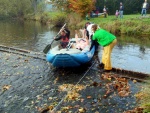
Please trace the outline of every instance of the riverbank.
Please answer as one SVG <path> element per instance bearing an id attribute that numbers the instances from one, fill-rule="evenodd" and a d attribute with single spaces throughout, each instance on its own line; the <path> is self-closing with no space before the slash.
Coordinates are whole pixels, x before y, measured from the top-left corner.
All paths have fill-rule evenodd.
<path id="1" fill-rule="evenodd" d="M 145 17 L 141 17 L 140 13 L 138 16 L 138 14 L 136 15 L 124 15 L 123 19 L 117 18 L 113 15 L 114 16 L 109 16 L 106 18 L 92 18 L 91 21 L 93 21 L 95 23 L 101 25 L 99 26 L 113 33 L 114 34 L 121 36 L 121 35 L 132 36 L 146 36 L 150 35 L 150 15 L 148 15 Z"/>
<path id="2" fill-rule="evenodd" d="M 69 14 L 60 12 L 48 12 L 41 15 L 39 15 L 33 16 L 29 15 L 24 18 L 27 20 L 31 20 L 40 21 L 45 24 L 56 26 L 60 26 L 64 23 L 67 23 L 68 27 L 72 29 L 78 29 L 83 28 L 86 22 L 89 21 L 98 24 L 100 27 L 109 31 L 116 35 L 121 36 L 121 35 L 134 36 L 149 36 L 150 34 L 150 16 L 148 13 L 147 16 L 141 16 L 140 14 L 128 15 L 124 15 L 123 19 L 117 18 L 116 19 L 115 15 L 110 15 L 105 18 L 102 16 L 91 18 L 88 19 L 90 20 L 83 19 L 78 15 L 73 13 Z"/>

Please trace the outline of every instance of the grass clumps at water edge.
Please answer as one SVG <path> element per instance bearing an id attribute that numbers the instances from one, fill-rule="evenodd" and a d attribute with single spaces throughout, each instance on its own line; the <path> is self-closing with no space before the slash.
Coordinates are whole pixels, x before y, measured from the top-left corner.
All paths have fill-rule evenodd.
<path id="1" fill-rule="evenodd" d="M 41 22 L 46 24 L 50 24 L 54 26 L 62 26 L 62 24 L 67 23 L 67 26 L 72 29 L 79 29 L 84 27 L 86 22 L 89 21 L 93 23 L 98 24 L 101 28 L 105 29 L 110 32 L 116 35 L 120 35 L 119 36 L 123 35 L 132 36 L 149 36 L 150 34 L 150 18 L 149 14 L 145 17 L 141 17 L 141 15 L 140 14 L 132 15 L 124 15 L 124 19 L 116 18 L 115 15 L 111 15 L 107 16 L 107 18 L 102 17 L 98 17 L 90 18 L 90 20 L 87 20 L 80 17 L 81 16 L 75 13 L 70 13 L 55 11 L 57 12 L 46 12 L 39 14 L 41 13 L 34 15 L 32 14 L 25 17 L 25 18 L 31 20 L 29 19 L 36 20 L 41 21 Z"/>
<path id="2" fill-rule="evenodd" d="M 146 82 L 148 83 L 143 84 L 143 87 L 141 91 L 137 94 L 136 95 L 137 99 L 139 99 L 140 105 L 140 106 L 144 108 L 144 113 L 150 113 L 150 79 Z"/>
<path id="3" fill-rule="evenodd" d="M 123 19 L 117 18 L 116 19 L 114 15 L 109 16 L 106 18 L 98 18 L 100 17 L 95 18 L 91 18 L 90 21 L 99 25 L 100 27 L 105 29 L 117 35 L 123 35 L 121 34 L 130 36 L 141 35 L 150 35 L 150 18 L 148 15 L 147 18 L 141 18 L 141 16 L 137 14 L 138 15 L 124 15 L 124 18 Z"/>

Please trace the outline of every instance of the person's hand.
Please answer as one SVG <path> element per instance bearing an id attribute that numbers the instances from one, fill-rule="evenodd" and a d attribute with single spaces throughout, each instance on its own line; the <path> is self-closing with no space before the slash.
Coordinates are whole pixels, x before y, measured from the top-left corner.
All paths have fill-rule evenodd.
<path id="1" fill-rule="evenodd" d="M 75 30 L 75 34 L 77 34 L 77 30 Z"/>
<path id="2" fill-rule="evenodd" d="M 53 38 L 56 39 L 56 37 Z"/>
<path id="3" fill-rule="evenodd" d="M 86 35 L 85 39 L 88 40 L 88 37 Z"/>
<path id="4" fill-rule="evenodd" d="M 63 28 L 60 30 L 61 32 L 65 30 L 65 28 Z"/>
<path id="5" fill-rule="evenodd" d="M 78 39 L 78 34 L 75 33 L 75 38 Z"/>

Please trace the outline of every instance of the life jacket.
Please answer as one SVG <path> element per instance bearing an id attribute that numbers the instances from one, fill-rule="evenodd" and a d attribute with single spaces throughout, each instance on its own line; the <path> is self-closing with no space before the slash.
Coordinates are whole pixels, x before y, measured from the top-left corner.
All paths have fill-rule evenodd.
<path id="1" fill-rule="evenodd" d="M 69 42 L 69 38 L 65 36 L 62 36 L 61 41 L 64 42 Z"/>

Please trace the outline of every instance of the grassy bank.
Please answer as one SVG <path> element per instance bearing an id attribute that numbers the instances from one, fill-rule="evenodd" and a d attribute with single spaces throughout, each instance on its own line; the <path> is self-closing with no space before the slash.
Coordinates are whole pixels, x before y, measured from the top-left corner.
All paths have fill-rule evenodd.
<path id="1" fill-rule="evenodd" d="M 106 18 L 102 17 L 103 16 L 92 18 L 91 17 L 89 21 L 98 24 L 100 27 L 105 29 L 113 33 L 114 34 L 118 35 L 139 36 L 145 36 L 150 35 L 150 16 L 148 15 L 145 17 L 141 17 L 141 15 L 139 14 L 135 15 L 124 15 L 124 17 L 123 19 L 117 18 L 113 15 L 111 15 Z M 56 26 L 62 25 L 60 24 L 66 22 L 67 22 L 69 27 L 73 29 L 75 29 L 82 28 L 87 21 L 88 20 L 82 19 L 76 14 L 73 13 L 69 14 L 64 13 L 60 12 L 48 12 L 50 13 L 46 13 L 42 14 L 40 18 L 41 22 L 46 23 L 52 24 Z"/>
<path id="2" fill-rule="evenodd" d="M 32 14 L 29 14 L 24 17 L 25 20 L 28 20 L 39 21 L 43 24 L 52 24 L 52 25 L 57 27 L 58 25 L 58 27 L 62 25 L 66 20 L 67 18 L 67 14 L 64 12 L 46 12 L 42 13 L 37 13 L 36 15 Z"/>
<path id="3" fill-rule="evenodd" d="M 137 99 L 139 99 L 140 106 L 143 108 L 144 108 L 144 113 L 150 113 L 150 79 L 146 81 L 148 82 L 146 83 L 144 83 L 142 88 L 140 92 L 137 94 L 136 95 Z"/>
<path id="4" fill-rule="evenodd" d="M 138 16 L 138 14 L 136 15 L 124 15 L 124 18 L 123 19 L 117 18 L 113 15 L 111 16 L 106 17 L 108 18 L 99 17 L 95 18 L 91 18 L 90 21 L 95 23 L 99 25 L 100 27 L 105 29 L 113 33 L 113 34 L 120 35 L 137 36 L 142 36 L 140 35 L 145 36 L 150 35 L 150 16 L 145 17 L 145 18 L 140 16 L 140 13 Z M 84 21 L 81 23 L 85 23 L 85 19 Z"/>
<path id="5" fill-rule="evenodd" d="M 109 31 L 116 35 L 120 35 L 135 36 L 149 36 L 150 34 L 150 15 L 148 15 L 145 17 L 141 17 L 142 16 L 139 14 L 134 15 L 124 15 L 124 19 L 116 18 L 115 15 L 110 15 L 106 18 L 102 17 L 103 16 L 92 18 L 91 17 L 89 21 L 98 24 L 100 27 Z M 51 24 L 55 26 L 60 26 L 64 23 L 66 22 L 69 28 L 74 29 L 76 29 L 83 28 L 85 23 L 88 21 L 84 19 L 83 19 L 78 15 L 73 13 L 69 13 L 69 14 L 62 12 L 45 12 L 45 13 L 34 15 L 27 15 L 26 14 L 25 19 L 29 20 L 33 20 L 40 21 L 45 24 Z"/>

